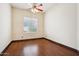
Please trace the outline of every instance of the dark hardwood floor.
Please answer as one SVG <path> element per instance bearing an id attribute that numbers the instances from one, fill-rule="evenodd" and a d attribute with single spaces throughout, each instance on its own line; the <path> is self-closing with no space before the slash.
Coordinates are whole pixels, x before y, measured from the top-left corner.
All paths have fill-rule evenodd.
<path id="1" fill-rule="evenodd" d="M 6 56 L 78 56 L 78 53 L 69 49 L 63 47 L 54 43 L 43 38 L 44 39 L 37 39 L 33 40 L 35 39 L 31 40 L 33 39 L 29 40 L 19 41 L 12 42 L 10 46 L 3 52 Z"/>

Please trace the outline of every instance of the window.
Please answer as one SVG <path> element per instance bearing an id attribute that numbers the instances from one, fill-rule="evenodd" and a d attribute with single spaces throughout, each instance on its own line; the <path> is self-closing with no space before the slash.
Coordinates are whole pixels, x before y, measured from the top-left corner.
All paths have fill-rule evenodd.
<path id="1" fill-rule="evenodd" d="M 36 18 L 24 17 L 24 31 L 27 32 L 37 32 L 37 28 L 38 22 Z"/>

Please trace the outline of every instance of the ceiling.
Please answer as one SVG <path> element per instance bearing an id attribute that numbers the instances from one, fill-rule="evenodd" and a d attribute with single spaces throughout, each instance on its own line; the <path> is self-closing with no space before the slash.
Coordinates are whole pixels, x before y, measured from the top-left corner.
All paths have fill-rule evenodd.
<path id="1" fill-rule="evenodd" d="M 32 8 L 33 3 L 11 3 L 11 6 L 14 7 L 21 9 L 27 9 Z M 42 3 L 44 7 L 44 11 L 48 11 L 49 9 L 55 5 L 55 3 Z"/>

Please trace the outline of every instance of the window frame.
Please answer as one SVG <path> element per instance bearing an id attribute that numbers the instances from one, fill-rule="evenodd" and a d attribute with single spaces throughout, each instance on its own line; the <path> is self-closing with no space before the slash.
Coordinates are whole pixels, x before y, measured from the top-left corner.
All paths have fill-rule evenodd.
<path id="1" fill-rule="evenodd" d="M 25 31 L 24 29 L 25 26 L 23 24 L 24 27 L 23 26 L 23 31 L 27 33 L 37 33 L 38 32 L 38 22 L 39 24 L 38 19 L 39 18 L 33 17 L 24 16 L 24 19 L 23 19 L 25 22 L 25 18 L 30 18 L 28 19 L 32 20 L 36 19 L 37 21 L 37 25 L 36 29 L 37 29 L 35 32 L 29 31 Z M 24 22 L 24 24 L 25 24 L 25 23 Z"/>

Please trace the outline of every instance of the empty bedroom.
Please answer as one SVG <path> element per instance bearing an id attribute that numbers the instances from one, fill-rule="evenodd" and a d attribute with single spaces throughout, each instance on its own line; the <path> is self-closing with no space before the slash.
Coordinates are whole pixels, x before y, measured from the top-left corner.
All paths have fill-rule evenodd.
<path id="1" fill-rule="evenodd" d="M 0 3 L 0 56 L 79 56 L 79 4 L 77 3 Z"/>

